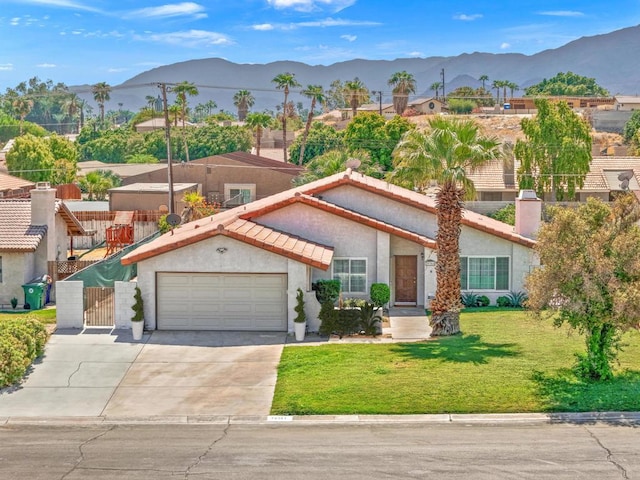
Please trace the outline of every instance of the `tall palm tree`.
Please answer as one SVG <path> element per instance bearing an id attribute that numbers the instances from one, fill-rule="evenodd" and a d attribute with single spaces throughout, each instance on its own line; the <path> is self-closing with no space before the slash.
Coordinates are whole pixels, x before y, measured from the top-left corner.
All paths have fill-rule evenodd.
<path id="1" fill-rule="evenodd" d="M 197 96 L 199 92 L 196 86 L 192 83 L 185 81 L 173 86 L 173 90 L 176 94 L 176 103 L 180 106 L 182 122 L 182 133 L 185 149 L 185 156 L 186 162 L 190 162 L 189 156 L 188 145 L 186 139 L 186 121 L 188 105 L 187 107 L 187 96 Z"/>
<path id="2" fill-rule="evenodd" d="M 399 115 L 402 115 L 407 106 L 409 94 L 416 93 L 416 81 L 413 75 L 405 71 L 395 72 L 388 81 L 388 85 L 392 87 L 393 103 L 395 112 Z"/>
<path id="3" fill-rule="evenodd" d="M 352 116 L 354 119 L 357 114 L 357 108 L 361 105 L 369 101 L 370 97 L 369 91 L 361 80 L 357 76 L 353 80 L 345 81 L 343 88 L 344 88 L 344 96 L 352 110 Z"/>
<path id="4" fill-rule="evenodd" d="M 508 84 L 507 86 L 510 90 L 510 94 L 512 99 L 513 99 L 514 91 L 516 91 L 520 90 L 520 88 L 516 83 L 512 82 L 508 82 Z"/>
<path id="5" fill-rule="evenodd" d="M 301 93 L 311 99 L 311 103 L 306 123 L 300 148 L 299 165 L 303 164 L 304 155 L 308 134 L 310 129 L 315 108 L 317 103 L 324 104 L 326 97 L 323 87 L 319 85 L 308 85 L 306 89 Z"/>
<path id="6" fill-rule="evenodd" d="M 486 83 L 489 79 L 489 77 L 485 74 L 484 74 L 479 77 L 479 81 L 483 82 L 482 83 L 482 88 L 485 89 L 485 81 Z"/>
<path id="7" fill-rule="evenodd" d="M 217 105 L 215 101 L 213 100 L 209 100 L 204 104 L 206 108 L 207 112 L 207 115 L 212 115 L 215 108 L 217 108 Z"/>
<path id="8" fill-rule="evenodd" d="M 62 107 L 65 114 L 70 120 L 72 123 L 76 118 L 80 119 L 80 114 L 79 116 L 81 106 L 80 99 L 77 94 L 73 93 L 68 93 L 63 103 Z M 78 134 L 81 128 L 78 124 Z"/>
<path id="9" fill-rule="evenodd" d="M 439 117 L 429 120 L 429 130 L 425 133 L 413 129 L 404 135 L 393 153 L 395 169 L 390 178 L 394 182 L 423 191 L 434 180 L 439 186 L 436 197 L 438 231 L 436 237 L 438 247 L 436 269 L 436 293 L 431 305 L 432 315 L 430 321 L 434 336 L 450 335 L 460 333 L 459 318 L 461 300 L 459 241 L 464 198 L 473 198 L 475 191 L 473 183 L 467 175 L 489 161 L 499 157 L 498 140 L 481 135 L 477 124 L 473 120 Z"/>
<path id="10" fill-rule="evenodd" d="M 435 82 L 430 85 L 429 90 L 431 90 L 435 92 L 435 97 L 438 98 L 438 93 L 442 86 L 442 83 L 440 82 Z"/>
<path id="11" fill-rule="evenodd" d="M 19 116 L 20 120 L 19 135 L 22 135 L 23 131 L 23 123 L 26 116 L 30 113 L 34 105 L 34 101 L 24 96 L 20 96 L 13 99 L 12 105 L 14 112 Z"/>
<path id="12" fill-rule="evenodd" d="M 257 112 L 253 112 L 248 114 L 246 118 L 246 125 L 254 132 L 256 136 L 256 154 L 260 156 L 261 140 L 263 129 L 268 127 L 272 121 L 272 117 L 266 113 Z"/>
<path id="13" fill-rule="evenodd" d="M 496 90 L 497 98 L 496 97 L 496 102 L 499 106 L 500 98 L 500 90 L 502 87 L 503 81 L 499 80 L 493 80 L 491 88 Z"/>
<path id="14" fill-rule="evenodd" d="M 155 109 L 156 99 L 157 98 L 152 95 L 148 95 L 144 97 L 147 103 L 147 108 L 152 111 L 156 110 Z"/>
<path id="15" fill-rule="evenodd" d="M 247 115 L 248 111 L 255 103 L 255 99 L 251 92 L 245 89 L 237 91 L 233 98 L 233 101 L 238 110 L 238 121 L 244 121 Z"/>
<path id="16" fill-rule="evenodd" d="M 94 99 L 99 105 L 101 122 L 104 123 L 105 111 L 105 103 L 110 100 L 111 86 L 104 82 L 100 82 L 92 85 L 92 91 Z"/>
<path id="17" fill-rule="evenodd" d="M 283 158 L 284 162 L 287 162 L 287 140 L 286 135 L 287 131 L 287 110 L 288 96 L 291 88 L 299 87 L 301 86 L 297 81 L 294 74 L 287 72 L 278 75 L 271 80 L 275 84 L 277 89 L 284 91 L 284 95 L 282 121 L 283 133 Z"/>

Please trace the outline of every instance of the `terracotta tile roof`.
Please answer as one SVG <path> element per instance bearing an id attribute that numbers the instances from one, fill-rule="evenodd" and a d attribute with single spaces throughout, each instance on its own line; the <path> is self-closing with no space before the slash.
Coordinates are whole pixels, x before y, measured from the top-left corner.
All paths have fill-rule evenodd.
<path id="1" fill-rule="evenodd" d="M 131 252 L 122 259 L 122 264 L 127 265 L 219 235 L 223 235 L 298 261 L 323 270 L 328 270 L 333 256 L 333 248 L 295 236 L 246 220 L 238 218 L 234 215 L 228 215 L 228 211 L 186 224 Z"/>
<path id="2" fill-rule="evenodd" d="M 328 268 L 334 248 L 270 229 L 255 222 L 263 214 L 296 202 L 300 202 L 402 237 L 431 248 L 435 247 L 433 240 L 427 237 L 313 197 L 313 195 L 345 185 L 363 189 L 435 215 L 437 211 L 434 199 L 380 180 L 348 170 L 220 213 L 213 216 L 186 224 L 131 252 L 122 259 L 123 264 L 131 264 L 221 234 L 235 238 L 320 268 Z M 515 233 L 512 226 L 465 209 L 461 224 L 531 248 L 537 242 Z M 319 258 L 323 259 L 320 264 L 316 264 Z"/>
<path id="3" fill-rule="evenodd" d="M 0 200 L 0 251 L 23 252 L 35 251 L 44 237 L 47 231 L 47 226 L 31 226 L 31 203 L 29 199 L 16 199 L 14 200 Z"/>
<path id="4" fill-rule="evenodd" d="M 637 184 L 640 173 L 640 157 L 623 157 L 597 156 L 592 159 L 590 170 L 585 179 L 584 187 L 579 191 L 602 191 L 607 192 L 611 190 L 619 190 L 618 185 L 615 184 L 611 185 L 607 178 L 606 171 L 633 171 Z"/>
<path id="5" fill-rule="evenodd" d="M 28 252 L 36 250 L 48 230 L 46 225 L 31 225 L 31 199 L 8 199 L 0 201 L 0 251 Z M 57 200 L 55 212 L 63 218 L 67 226 L 68 235 L 77 236 L 90 235 L 83 228 L 80 223 L 63 202 Z"/>
<path id="6" fill-rule="evenodd" d="M 9 190 L 13 190 L 25 188 L 29 189 L 35 187 L 35 183 L 18 177 L 13 176 L 3 172 L 0 172 L 0 192 Z"/>
<path id="7" fill-rule="evenodd" d="M 436 241 L 428 237 L 390 224 L 328 202 L 312 196 L 297 192 L 291 197 L 286 198 L 279 202 L 275 202 L 265 206 L 261 209 L 241 214 L 239 218 L 255 218 L 272 211 L 278 210 L 284 206 L 295 203 L 302 203 L 356 222 L 406 239 L 432 249 L 437 248 Z"/>
<path id="8" fill-rule="evenodd" d="M 486 164 L 474 172 L 468 172 L 468 177 L 473 183 L 477 191 L 517 191 L 517 186 L 514 182 L 515 175 L 510 174 L 509 178 L 505 178 L 504 168 L 502 160 L 495 160 Z"/>

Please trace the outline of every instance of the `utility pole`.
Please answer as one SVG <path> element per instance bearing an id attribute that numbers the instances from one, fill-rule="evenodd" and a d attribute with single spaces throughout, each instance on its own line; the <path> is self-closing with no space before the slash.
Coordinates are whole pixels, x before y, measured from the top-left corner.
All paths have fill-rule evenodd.
<path id="1" fill-rule="evenodd" d="M 172 163 L 171 153 L 170 132 L 170 124 L 167 100 L 167 87 L 165 83 L 161 83 L 157 85 L 161 88 L 163 109 L 165 125 L 165 137 L 167 149 L 168 177 L 169 201 L 169 214 L 174 214 L 174 191 L 173 186 Z"/>
<path id="2" fill-rule="evenodd" d="M 376 95 L 378 96 L 379 106 L 379 113 L 382 117 L 382 91 L 375 91 L 375 90 L 371 92 L 373 93 L 371 94 Z"/>
<path id="3" fill-rule="evenodd" d="M 446 101 L 445 88 L 445 71 L 443 67 L 441 71 L 441 75 L 442 91 L 443 101 Z"/>

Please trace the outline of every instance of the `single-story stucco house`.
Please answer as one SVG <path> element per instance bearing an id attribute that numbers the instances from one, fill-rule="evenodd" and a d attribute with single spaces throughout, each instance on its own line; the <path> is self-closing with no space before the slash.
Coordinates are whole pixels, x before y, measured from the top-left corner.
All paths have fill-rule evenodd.
<path id="1" fill-rule="evenodd" d="M 368 298 L 370 285 L 375 282 L 385 282 L 391 287 L 393 305 L 426 305 L 435 293 L 437 242 L 436 204 L 433 198 L 348 170 L 184 225 L 123 256 L 122 264 L 137 264 L 137 282 L 143 295 L 146 327 L 152 329 L 235 330 L 293 331 L 297 289 L 304 291 L 310 331 L 319 327 L 316 314 L 319 307 L 311 285 L 319 279 L 340 278 L 344 297 Z M 463 289 L 485 294 L 493 300 L 510 291 L 522 291 L 524 278 L 536 261 L 532 236 L 540 222 L 540 202 L 534 197 L 532 202 L 523 201 L 518 219 L 522 235 L 509 225 L 470 211 L 464 212 L 460 244 L 463 269 Z"/>

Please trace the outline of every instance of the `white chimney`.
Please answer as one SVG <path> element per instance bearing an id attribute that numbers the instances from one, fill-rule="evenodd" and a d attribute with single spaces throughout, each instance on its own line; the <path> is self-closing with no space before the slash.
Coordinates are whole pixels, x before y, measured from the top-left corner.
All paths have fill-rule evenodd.
<path id="1" fill-rule="evenodd" d="M 47 247 L 47 260 L 56 260 L 56 235 L 55 220 L 56 198 L 56 190 L 50 187 L 49 182 L 38 182 L 35 188 L 30 191 L 31 195 L 31 225 L 38 226 L 45 225 L 47 228 L 46 243 Z"/>
<path id="2" fill-rule="evenodd" d="M 542 205 L 542 201 L 537 198 L 535 191 L 531 190 L 521 190 L 518 195 L 515 201 L 515 232 L 525 237 L 535 239 L 541 224 Z"/>

